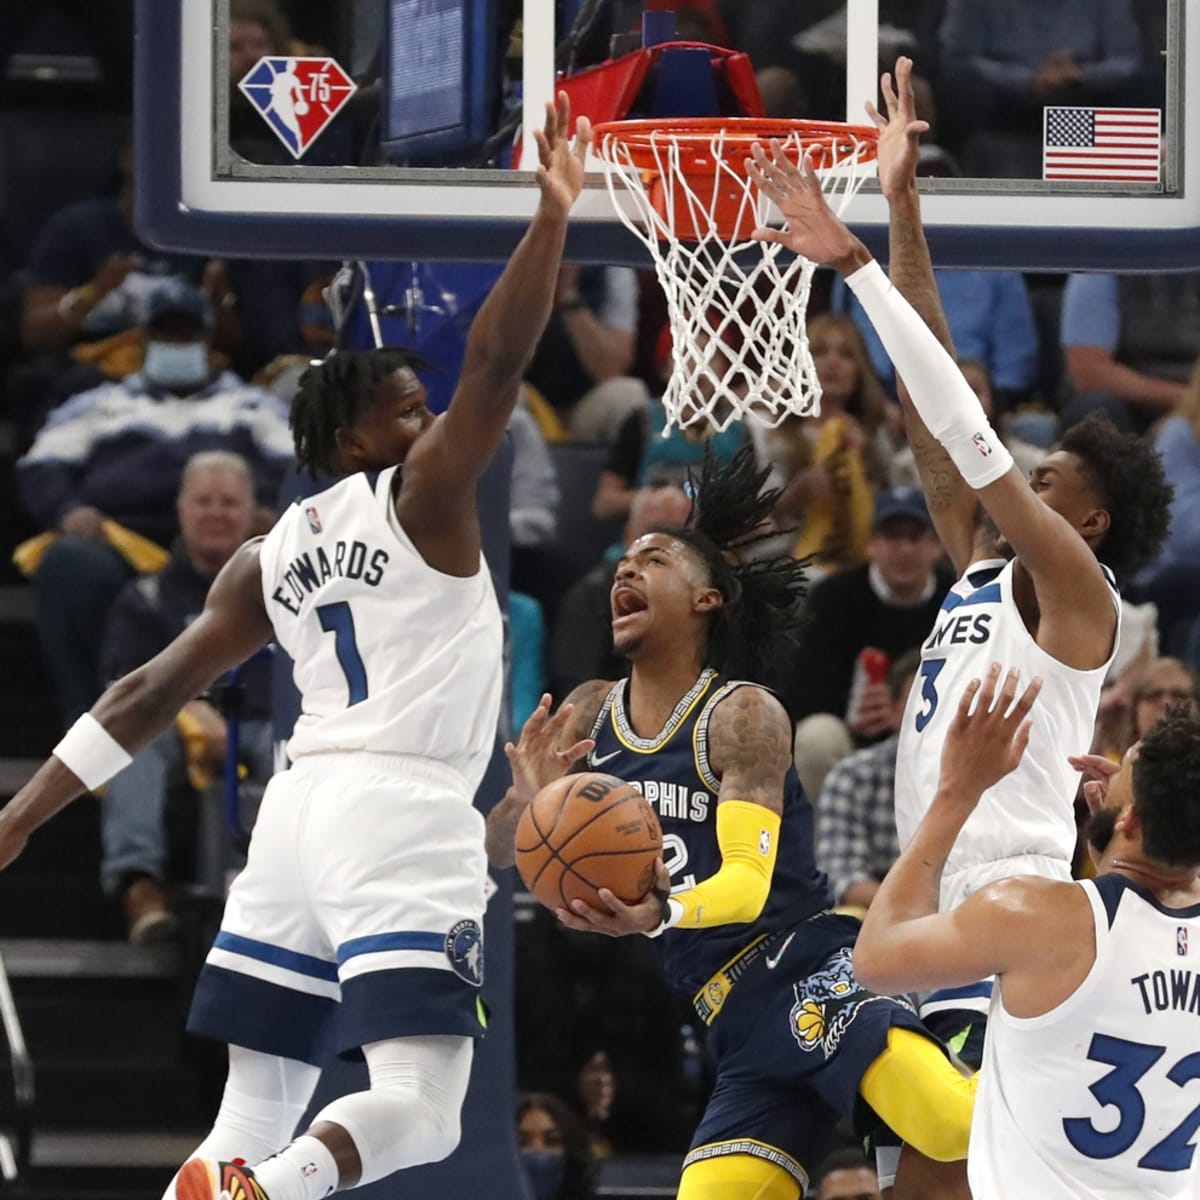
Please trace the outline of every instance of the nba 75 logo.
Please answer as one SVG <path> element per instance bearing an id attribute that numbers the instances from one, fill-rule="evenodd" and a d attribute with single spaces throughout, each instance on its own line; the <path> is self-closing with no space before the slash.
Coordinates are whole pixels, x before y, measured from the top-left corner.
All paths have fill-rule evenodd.
<path id="1" fill-rule="evenodd" d="M 298 159 L 307 151 L 356 90 L 357 86 L 334 59 L 327 57 L 279 57 L 262 57 L 240 82 L 238 86 L 294 157 Z"/>

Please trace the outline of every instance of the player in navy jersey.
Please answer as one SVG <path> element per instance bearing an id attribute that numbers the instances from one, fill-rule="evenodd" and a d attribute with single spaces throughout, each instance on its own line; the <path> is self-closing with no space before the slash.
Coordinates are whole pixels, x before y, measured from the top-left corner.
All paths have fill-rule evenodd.
<path id="1" fill-rule="evenodd" d="M 973 680 L 958 703 L 940 760 L 939 787 L 914 839 L 889 873 L 865 919 L 855 954 L 855 967 L 878 987 L 937 988 L 996 974 L 968 1162 L 973 1200 L 1035 1197 L 1039 1200 L 1115 1200 L 1131 1196 L 1183 1200 L 1200 1195 L 1200 1160 L 1194 1142 L 1200 1119 L 1200 968 L 1200 720 L 1186 708 L 1167 713 L 1128 753 L 1115 775 L 1107 769 L 1086 785 L 1091 813 L 1086 833 L 1097 876 L 1074 884 L 1025 875 L 988 884 L 949 913 L 937 913 L 938 885 L 957 835 L 987 789 L 1017 767 L 1029 741 L 1029 723 L 1050 718 L 1036 701 L 1040 679 L 1018 696 L 1018 673 L 993 666 L 984 681 Z"/>
<path id="2" fill-rule="evenodd" d="M 770 511 L 773 500 L 747 449 L 723 468 L 707 460 L 689 527 L 651 531 L 634 542 L 619 561 L 611 594 L 614 644 L 632 663 L 627 682 L 590 681 L 576 689 L 552 719 L 546 697 L 511 751 L 515 784 L 488 820 L 488 849 L 495 865 L 512 865 L 515 825 L 531 796 L 583 754 L 581 767 L 612 773 L 638 786 L 659 814 L 665 838 L 655 891 L 631 906 L 602 891 L 606 912 L 581 903 L 557 915 L 569 928 L 617 936 L 640 932 L 654 937 L 668 984 L 689 996 L 710 1033 L 719 1068 L 715 1088 L 685 1160 L 679 1195 L 684 1200 L 751 1197 L 780 1200 L 806 1194 L 810 1172 L 832 1147 L 838 1118 L 881 1119 L 916 1149 L 941 1160 L 963 1157 L 972 1091 L 904 1003 L 862 990 L 853 977 L 850 956 L 858 922 L 830 911 L 833 900 L 812 855 L 812 812 L 792 766 L 792 729 L 779 700 L 752 681 L 797 622 L 804 568 L 792 558 L 737 563 L 734 557 Z"/>
<path id="3" fill-rule="evenodd" d="M 288 509 L 267 537 L 245 543 L 215 580 L 202 615 L 164 652 L 110 688 L 0 815 L 0 867 L 20 853 L 30 833 L 84 790 L 99 787 L 167 726 L 180 708 L 273 637 L 292 655 L 303 710 L 288 748 L 293 764 L 273 778 L 264 796 L 244 869 L 230 891 L 220 929 L 197 986 L 189 1028 L 229 1043 L 229 1076 L 214 1128 L 168 1188 L 166 1200 L 313 1200 L 449 1154 L 459 1142 L 461 1113 L 479 1024 L 486 874 L 482 818 L 471 802 L 491 753 L 502 692 L 502 623 L 481 545 L 476 484 L 505 434 L 523 374 L 550 314 L 570 210 L 582 186 L 590 128 L 581 116 L 571 145 L 567 98 L 561 93 L 537 136 L 539 202 L 528 229 L 471 326 L 458 384 L 446 413 L 432 417 L 413 357 L 401 351 L 341 352 L 305 373 L 291 410 L 298 463 L 314 473 L 347 477 Z M 361 1049 L 369 1067 L 370 1089 L 333 1100 L 303 1135 L 290 1142 L 330 1049 L 349 1055 Z"/>

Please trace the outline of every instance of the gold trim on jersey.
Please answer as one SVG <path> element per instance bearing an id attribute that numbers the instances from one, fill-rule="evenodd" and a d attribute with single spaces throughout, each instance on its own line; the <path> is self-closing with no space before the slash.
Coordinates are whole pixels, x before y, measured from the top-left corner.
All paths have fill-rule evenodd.
<path id="1" fill-rule="evenodd" d="M 807 1193 L 810 1183 L 809 1174 L 797 1160 L 777 1147 L 753 1138 L 737 1138 L 719 1142 L 707 1143 L 689 1150 L 683 1162 L 683 1169 L 705 1160 L 732 1155 L 743 1154 L 769 1161 L 784 1170 L 800 1184 L 802 1196 Z"/>
<path id="2" fill-rule="evenodd" d="M 703 697 L 718 673 L 712 668 L 705 668 L 693 686 L 680 700 L 657 735 L 652 738 L 641 738 L 633 730 L 624 708 L 624 682 L 617 685 L 610 694 L 607 702 L 610 709 L 614 734 L 623 747 L 636 753 L 652 753 L 661 749 L 678 730 L 680 726 Z"/>
<path id="3" fill-rule="evenodd" d="M 720 784 L 711 768 L 708 757 L 708 728 L 712 713 L 718 703 L 739 687 L 746 686 L 745 681 L 734 680 L 725 682 L 707 701 L 693 731 L 693 751 L 695 767 L 698 775 L 708 789 L 717 797 L 720 790 Z"/>
<path id="4" fill-rule="evenodd" d="M 761 935 L 740 950 L 710 977 L 708 981 L 698 990 L 693 999 L 693 1006 L 699 1018 L 707 1025 L 711 1025 L 719 1014 L 738 980 L 753 962 L 775 942 L 784 931 L 778 930 Z"/>

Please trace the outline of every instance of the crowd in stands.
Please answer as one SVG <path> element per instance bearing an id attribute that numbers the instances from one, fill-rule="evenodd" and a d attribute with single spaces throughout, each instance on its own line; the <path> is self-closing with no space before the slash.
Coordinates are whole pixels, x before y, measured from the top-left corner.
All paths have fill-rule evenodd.
<path id="1" fill-rule="evenodd" d="M 903 439 L 892 366 L 856 302 L 828 280 L 815 288 L 808 334 L 823 393 L 820 413 L 768 427 L 751 416 L 726 430 L 670 430 L 658 402 L 673 350 L 651 275 L 627 267 L 566 267 L 511 430 L 514 454 L 511 515 L 513 719 L 518 725 L 547 688 L 559 699 L 583 679 L 619 677 L 608 624 L 612 563 L 646 529 L 686 520 L 688 475 L 708 452 L 726 458 L 749 440 L 780 491 L 766 548 L 810 561 L 809 623 L 799 645 L 780 648 L 775 686 L 796 723 L 796 763 L 817 811 L 817 852 L 841 905 L 865 910 L 898 849 L 890 798 L 899 718 L 920 664 L 916 654 L 952 581 Z M 104 684 L 153 655 L 199 610 L 211 579 L 242 538 L 270 527 L 292 459 L 287 406 L 301 365 L 330 345 L 319 293 L 332 264 L 222 260 L 163 253 L 143 243 L 131 222 L 135 170 L 124 113 L 114 113 L 113 187 L 96 186 L 41 218 L 27 245 L 5 244 L 0 309 L 5 420 L 16 442 L 15 490 L 23 513 L 17 566 L 31 580 L 41 649 L 64 727 L 93 702 Z M 938 283 L 963 368 L 1020 464 L 1030 468 L 1072 422 L 1094 409 L 1155 440 L 1175 492 L 1171 532 L 1160 559 L 1124 585 L 1127 642 L 1107 687 L 1092 750 L 1115 759 L 1172 703 L 1197 703 L 1200 665 L 1200 275 L 1031 277 L 1009 271 L 938 272 Z M 641 938 L 614 943 L 566 932 L 540 910 L 519 931 L 518 976 L 519 1144 L 536 1200 L 572 1200 L 589 1195 L 597 1155 L 680 1148 L 705 1085 L 706 1062 L 687 1023 L 691 1009 L 662 994 Z M 1079 0 L 1070 3 L 880 0 L 885 59 L 899 49 L 916 57 L 931 173 L 1037 178 L 1043 104 L 1164 103 L 1161 1 Z M 138 942 L 170 934 L 172 870 L 163 820 L 169 795 L 180 788 L 210 789 L 225 752 L 225 718 L 209 700 L 200 701 L 110 784 L 104 796 L 101 876 Z M 844 6 L 836 0 L 680 0 L 689 32 L 749 50 L 774 116 L 839 116 L 844 94 Z M 328 36 L 308 5 L 232 0 L 231 74 L 267 53 Z M 267 686 L 259 663 L 246 680 L 241 758 L 251 779 L 270 772 Z M 817 1200 L 877 1194 L 870 1168 L 850 1151 L 819 1172 Z M 230 119 L 234 145 L 253 162 L 277 161 L 280 147 L 236 96 Z M 677 1110 L 659 1103 L 664 1076 L 683 1098 Z M 619 1014 L 639 1005 L 636 1029 Z"/>

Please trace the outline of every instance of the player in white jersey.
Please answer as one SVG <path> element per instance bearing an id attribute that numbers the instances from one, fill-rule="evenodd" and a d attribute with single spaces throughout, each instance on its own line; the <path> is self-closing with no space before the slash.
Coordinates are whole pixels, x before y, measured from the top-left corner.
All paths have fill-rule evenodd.
<path id="1" fill-rule="evenodd" d="M 570 209 L 580 190 L 590 126 L 581 116 L 572 147 L 565 93 L 538 132 L 540 201 L 530 226 L 472 325 L 457 386 L 447 412 L 434 419 L 413 368 L 420 361 L 402 351 L 342 352 L 306 373 L 293 403 L 292 422 L 299 465 L 347 479 L 291 508 L 268 536 L 245 544 L 215 580 L 203 614 L 163 653 L 110 688 L 0 815 L 0 867 L 17 856 L 31 832 L 80 793 L 98 787 L 167 726 L 179 708 L 273 637 L 293 658 L 303 711 L 288 747 L 294 764 L 268 785 L 244 870 L 235 883 L 195 996 L 189 1028 L 230 1043 L 229 1077 L 215 1127 L 167 1190 L 175 1200 L 312 1200 L 448 1154 L 455 1148 L 479 1019 L 485 872 L 483 820 L 471 805 L 495 737 L 502 681 L 501 619 L 482 550 L 475 485 L 504 436 L 523 374 L 549 317 Z M 303 1136 L 289 1141 L 315 1087 L 327 1047 L 366 1056 L 371 1088 L 328 1104 Z"/>
<path id="2" fill-rule="evenodd" d="M 942 903 L 949 908 L 989 881 L 1027 872 L 1068 880 L 1076 841 L 1074 801 L 1079 779 L 1066 757 L 1090 743 L 1102 682 L 1118 645 L 1120 609 L 1114 583 L 1153 559 L 1167 529 L 1170 494 L 1159 459 L 1149 442 L 1118 432 L 1104 417 L 1092 416 L 1070 429 L 1028 480 L 1014 464 L 951 356 L 952 345 L 922 229 L 915 175 L 919 135 L 927 126 L 914 118 L 910 60 L 902 57 L 882 85 L 888 116 L 869 109 L 880 128 L 878 174 L 890 207 L 890 281 L 865 248 L 830 211 L 813 177 L 757 151 L 758 175 L 789 221 L 789 230 L 765 235 L 841 271 L 860 300 L 897 367 L 907 428 L 935 527 L 960 576 L 922 650 L 922 665 L 901 726 L 896 785 L 897 824 L 904 845 L 932 799 L 941 747 L 950 717 L 943 700 L 999 658 L 1045 679 L 1044 714 L 1020 769 L 980 805 L 960 839 L 943 880 Z M 991 983 L 977 981 L 954 995 L 928 998 L 923 1013 L 950 1007 L 951 1026 L 935 1025 L 943 1033 L 957 1033 L 972 1021 L 957 1010 L 985 1011 Z M 991 538 L 978 536 L 981 504 Z"/>
<path id="3" fill-rule="evenodd" d="M 944 742 L 938 789 L 911 843 L 886 877 L 863 924 L 854 955 L 855 972 L 864 985 L 884 992 L 952 985 L 994 974 L 997 978 L 969 1144 L 968 1167 L 973 1200 L 1034 1197 L 1038 1200 L 1191 1200 L 1200 1194 L 1200 1162 L 1194 1145 L 1200 1122 L 1200 738 L 1200 718 L 1183 708 L 1170 712 L 1126 755 L 1118 773 L 1087 784 L 1094 809 L 1086 832 L 1098 877 L 1073 884 L 1026 875 L 986 885 L 951 912 L 937 912 L 938 885 L 957 838 L 988 788 L 1017 766 L 1029 735 L 1027 715 L 1033 705 L 1033 727 L 1053 716 L 1035 700 L 1036 683 L 1016 702 L 1017 674 L 1011 670 L 993 707 L 1001 668 L 995 667 L 981 688 L 977 679 L 966 689 Z"/>

